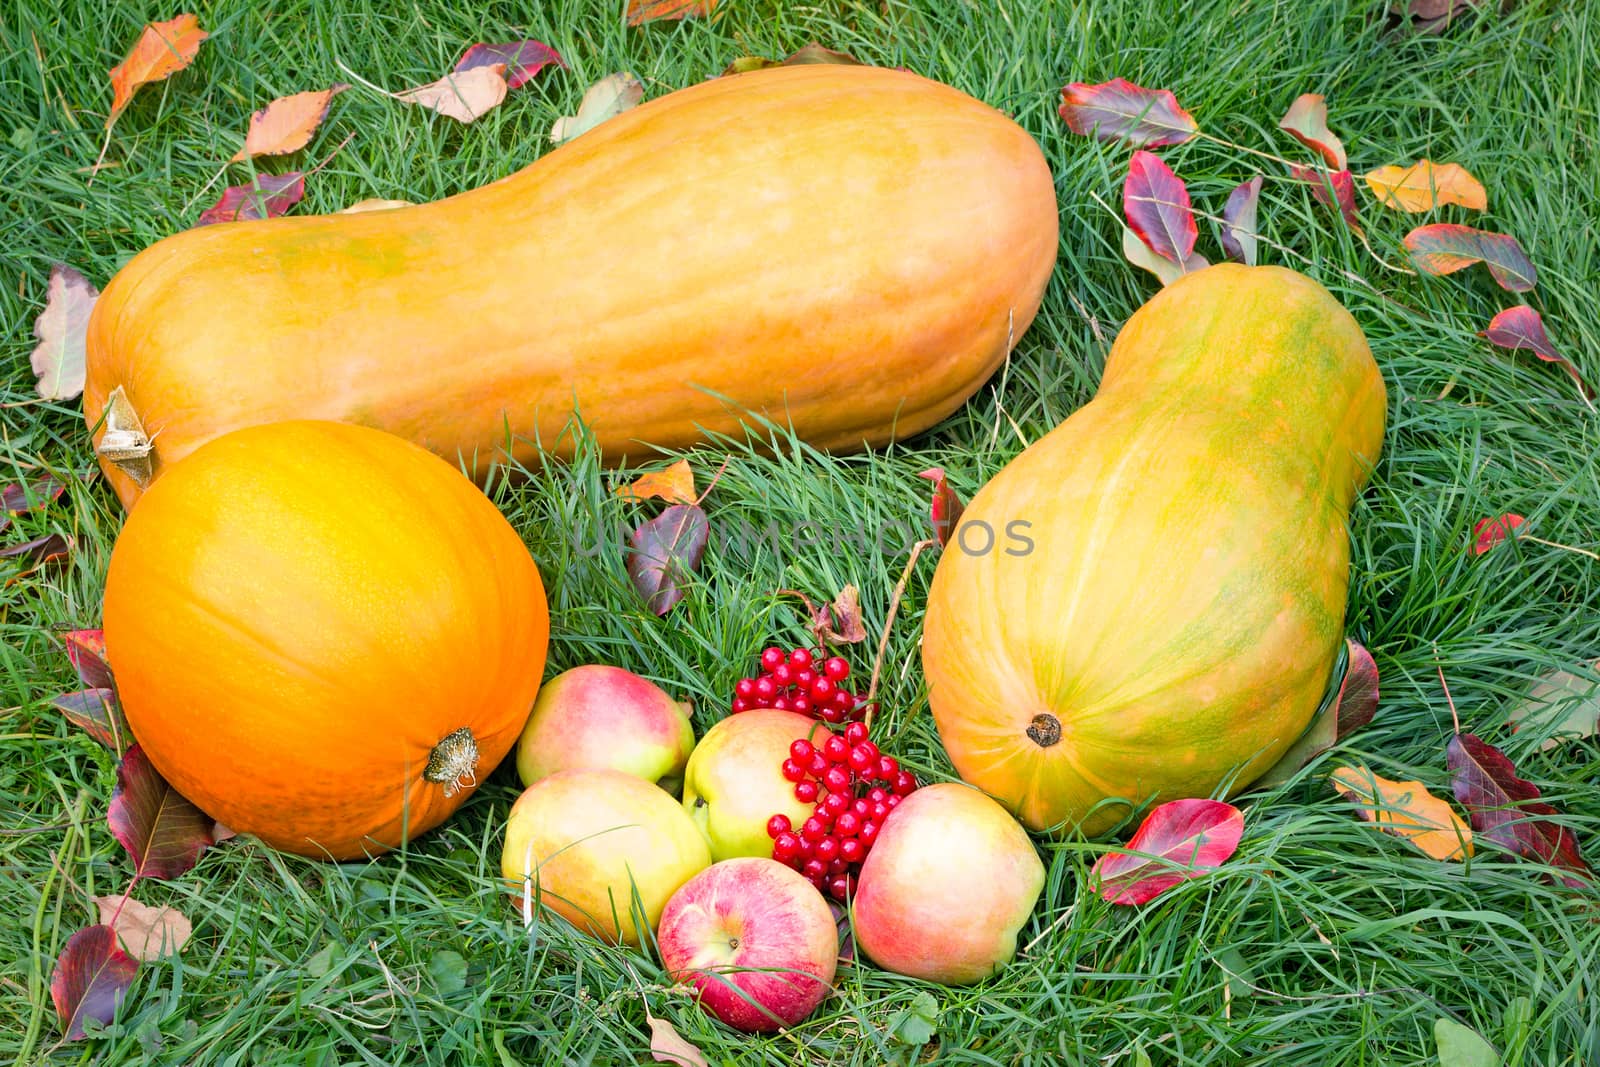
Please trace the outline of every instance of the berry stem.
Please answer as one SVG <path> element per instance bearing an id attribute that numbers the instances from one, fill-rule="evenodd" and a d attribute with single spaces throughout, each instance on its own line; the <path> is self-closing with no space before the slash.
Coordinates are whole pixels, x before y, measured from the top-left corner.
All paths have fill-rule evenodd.
<path id="1" fill-rule="evenodd" d="M 870 683 L 864 698 L 869 705 L 865 721 L 870 732 L 875 709 L 869 708 L 876 696 L 882 666 L 889 638 L 900 604 L 913 569 L 922 551 L 936 543 L 935 539 L 925 539 L 915 543 L 911 548 L 910 555 L 894 590 L 874 660 Z"/>

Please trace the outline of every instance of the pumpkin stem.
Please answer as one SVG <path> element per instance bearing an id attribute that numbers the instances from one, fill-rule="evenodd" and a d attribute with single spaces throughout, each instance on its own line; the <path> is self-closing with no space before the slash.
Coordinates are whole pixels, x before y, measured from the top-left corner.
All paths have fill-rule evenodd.
<path id="1" fill-rule="evenodd" d="M 478 747 L 470 729 L 463 726 L 442 738 L 432 750 L 423 775 L 426 781 L 444 785 L 444 793 L 447 798 L 464 788 L 471 788 L 477 784 L 475 770 L 479 755 Z"/>
<path id="2" fill-rule="evenodd" d="M 141 489 L 148 486 L 153 476 L 153 465 L 150 457 L 153 446 L 151 437 L 146 434 L 139 416 L 120 384 L 108 395 L 104 418 L 104 432 L 95 450 L 99 457 L 106 460 L 134 480 Z"/>
<path id="3" fill-rule="evenodd" d="M 1033 717 L 1025 732 L 1031 740 L 1042 748 L 1047 748 L 1054 745 L 1060 741 L 1062 733 L 1061 723 L 1053 714 L 1041 713 Z"/>

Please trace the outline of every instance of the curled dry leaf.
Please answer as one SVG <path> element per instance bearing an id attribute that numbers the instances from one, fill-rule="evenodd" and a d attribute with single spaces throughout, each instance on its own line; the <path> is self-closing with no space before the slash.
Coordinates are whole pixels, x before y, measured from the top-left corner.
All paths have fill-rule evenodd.
<path id="1" fill-rule="evenodd" d="M 110 688 L 92 688 L 59 695 L 51 700 L 51 704 L 71 722 L 108 749 L 121 757 L 132 742 L 132 735 L 114 690 Z"/>
<path id="2" fill-rule="evenodd" d="M 50 274 L 45 307 L 34 321 L 34 334 L 38 342 L 31 356 L 31 367 L 37 378 L 37 395 L 48 400 L 70 400 L 82 393 L 86 375 L 86 332 L 89 315 L 99 294 L 95 286 L 76 270 L 63 264 L 54 264 Z"/>
<path id="3" fill-rule="evenodd" d="M 475 68 L 498 65 L 503 68 L 503 77 L 509 90 L 518 89 L 547 66 L 554 65 L 565 67 L 565 61 L 555 49 L 536 40 L 526 39 L 520 41 L 496 43 L 475 43 L 466 50 L 452 69 L 458 74 Z"/>
<path id="4" fill-rule="evenodd" d="M 1487 208 L 1486 190 L 1465 168 L 1453 163 L 1439 164 L 1424 159 L 1408 166 L 1392 165 L 1381 167 L 1364 175 L 1364 179 L 1373 196 L 1384 206 L 1407 213 L 1425 212 L 1439 206 L 1457 205 L 1480 211 Z"/>
<path id="5" fill-rule="evenodd" d="M 1321 95 L 1307 93 L 1297 98 L 1279 122 L 1279 128 L 1290 133 L 1304 144 L 1318 152 L 1331 171 L 1345 171 L 1348 165 L 1345 149 L 1341 142 L 1327 127 L 1327 112 L 1325 100 Z"/>
<path id="6" fill-rule="evenodd" d="M 1178 264 L 1184 263 L 1193 252 L 1198 232 L 1189 194 L 1185 185 L 1161 159 L 1150 152 L 1140 150 L 1133 152 L 1123 190 L 1123 207 L 1129 226 L 1139 238 L 1160 256 Z"/>
<path id="7" fill-rule="evenodd" d="M 1257 175 L 1251 179 L 1237 186 L 1230 194 L 1223 210 L 1223 225 L 1218 238 L 1228 258 L 1253 266 L 1257 264 L 1257 219 L 1259 195 L 1264 176 Z"/>
<path id="8" fill-rule="evenodd" d="M 854 585 L 846 585 L 831 603 L 813 607 L 808 598 L 803 598 L 811 617 L 810 630 L 821 646 L 859 643 L 865 640 L 867 635 L 863 624 L 858 591 Z"/>
<path id="9" fill-rule="evenodd" d="M 1570 740 L 1600 735 L 1600 659 L 1586 666 L 1586 675 L 1564 670 L 1554 671 L 1540 678 L 1509 714 L 1508 719 L 1514 730 L 1529 729 L 1545 738 L 1540 745 L 1541 750 L 1553 749 Z"/>
<path id="10" fill-rule="evenodd" d="M 1198 125 L 1190 114 L 1181 107 L 1172 91 L 1146 89 L 1119 77 L 1100 84 L 1072 83 L 1063 88 L 1059 112 L 1073 133 L 1094 136 L 1100 140 L 1119 141 L 1136 146 L 1153 147 L 1183 143 L 1198 134 Z"/>
<path id="11" fill-rule="evenodd" d="M 65 1040 L 74 1041 L 86 1038 L 85 1022 L 92 1020 L 103 1025 L 111 1023 L 138 970 L 138 962 L 118 945 L 114 931 L 106 925 L 95 925 L 76 931 L 68 941 L 57 961 L 50 983 L 51 995 Z"/>
<path id="12" fill-rule="evenodd" d="M 188 67 L 195 57 L 201 44 L 209 35 L 200 27 L 196 15 L 184 13 L 166 22 L 147 24 L 123 61 L 109 72 L 114 94 L 113 104 L 105 124 L 106 129 L 110 129 L 131 101 L 135 92 L 143 85 L 166 78 Z"/>
<path id="13" fill-rule="evenodd" d="M 107 819 L 111 831 L 133 859 L 137 876 L 165 880 L 179 877 L 193 867 L 202 851 L 214 842 L 210 834 L 214 821 L 178 792 L 157 771 L 137 744 L 126 751 L 117 771 L 117 784 L 110 803 Z"/>
<path id="14" fill-rule="evenodd" d="M 1500 750 L 1469 733 L 1457 733 L 1447 745 L 1447 763 L 1453 774 L 1452 784 L 1455 798 L 1467 809 L 1473 830 L 1521 857 L 1540 860 L 1567 873 L 1559 877 L 1564 884 L 1575 888 L 1588 885 L 1589 866 L 1582 858 L 1573 832 L 1552 818 L 1560 815 L 1556 808 L 1542 801 L 1539 787 L 1517 775 L 1515 766 Z"/>
<path id="15" fill-rule="evenodd" d="M 227 222 L 257 220 L 281 216 L 302 199 L 305 191 L 304 174 L 298 171 L 291 171 L 280 175 L 258 174 L 254 185 L 239 185 L 227 187 L 217 202 L 202 212 L 195 227 Z"/>
<path id="16" fill-rule="evenodd" d="M 1487 266 L 1496 282 L 1509 291 L 1526 292 L 1536 286 L 1536 270 L 1515 238 L 1456 224 L 1439 223 L 1418 227 L 1406 235 L 1404 243 L 1418 269 L 1429 274 L 1446 275 L 1481 262 Z"/>
<path id="17" fill-rule="evenodd" d="M 1434 796 L 1418 781 L 1393 781 L 1373 774 L 1366 766 L 1335 768 L 1330 777 L 1331 783 L 1340 794 L 1356 803 L 1359 814 L 1380 829 L 1403 839 L 1435 860 L 1461 860 L 1473 854 L 1471 830 L 1446 802 Z"/>
<path id="18" fill-rule="evenodd" d="M 1303 734 L 1266 773 L 1256 780 L 1256 786 L 1271 787 L 1289 781 L 1298 770 L 1339 741 L 1370 723 L 1375 716 L 1379 699 L 1379 673 L 1374 659 L 1364 646 L 1346 637 L 1346 662 L 1339 688 L 1332 701 L 1320 708 Z"/>
<path id="19" fill-rule="evenodd" d="M 626 565 L 631 580 L 649 608 L 657 615 L 663 615 L 685 597 L 687 584 L 698 571 L 709 539 L 709 523 L 703 510 L 694 504 L 673 504 L 653 519 L 641 525 L 629 535 L 630 552 Z"/>
<path id="20" fill-rule="evenodd" d="M 302 92 L 274 100 L 251 116 L 244 145 L 229 161 L 236 162 L 259 156 L 287 154 L 305 147 L 328 113 L 333 96 L 349 88 L 347 84 L 337 83 L 325 90 Z"/>
<path id="21" fill-rule="evenodd" d="M 655 1017 L 647 1012 L 646 1018 L 651 1030 L 650 1052 L 655 1061 L 674 1064 L 680 1067 L 708 1067 L 707 1060 L 697 1047 L 682 1037 L 668 1021 Z"/>
<path id="22" fill-rule="evenodd" d="M 101 924 L 112 929 L 124 950 L 137 961 L 146 962 L 179 953 L 192 935 L 192 925 L 189 919 L 176 909 L 168 906 L 151 906 L 122 895 L 105 895 L 91 898 L 97 907 Z"/>
<path id="23" fill-rule="evenodd" d="M 370 198 L 353 203 L 336 213 L 350 214 L 389 210 L 405 207 L 414 206 L 412 201 L 375 198 Z"/>
<path id="24" fill-rule="evenodd" d="M 400 102 L 430 109 L 464 124 L 470 123 L 500 104 L 507 94 L 508 84 L 503 74 L 505 65 L 497 63 L 473 67 L 460 73 L 452 73 L 426 85 L 393 94 Z"/>
<path id="25" fill-rule="evenodd" d="M 958 528 L 965 506 L 957 493 L 949 486 L 945 470 L 938 466 L 920 472 L 918 476 L 933 482 L 933 492 L 930 510 L 931 523 L 936 539 L 941 547 L 947 544 Z"/>
<path id="26" fill-rule="evenodd" d="M 1114 904 L 1136 905 L 1145 903 L 1183 881 L 1197 878 L 1216 868 L 1233 855 L 1243 835 L 1243 815 L 1238 809 L 1224 802 L 1205 799 L 1181 799 L 1159 805 L 1149 813 L 1125 848 L 1102 855 L 1092 867 L 1091 881 L 1102 898 Z"/>
<path id="27" fill-rule="evenodd" d="M 1131 263 L 1156 275 L 1164 286 L 1170 284 L 1187 273 L 1191 273 L 1207 266 L 1209 262 L 1199 252 L 1193 253 L 1181 264 L 1157 254 L 1130 227 L 1124 226 L 1122 248 L 1124 255 Z"/>
<path id="28" fill-rule="evenodd" d="M 1308 185 L 1315 200 L 1338 211 L 1350 229 L 1358 234 L 1362 232 L 1356 205 L 1354 179 L 1348 170 L 1326 173 L 1311 167 L 1292 165 L 1291 172 L 1293 179 Z"/>
<path id="29" fill-rule="evenodd" d="M 654 498 L 677 504 L 694 504 L 697 498 L 693 471 L 687 459 L 681 459 L 662 470 L 644 473 L 631 483 L 614 488 L 615 495 L 639 501 Z"/>
<path id="30" fill-rule="evenodd" d="M 1557 364 L 1573 378 L 1585 396 L 1592 395 L 1592 391 L 1575 365 L 1555 349 L 1548 336 L 1539 312 L 1528 305 L 1518 305 L 1498 312 L 1480 335 L 1498 347 L 1514 350 L 1530 350 L 1540 359 Z"/>
<path id="31" fill-rule="evenodd" d="M 582 98 L 576 115 L 559 117 L 552 127 L 551 137 L 552 143 L 563 143 L 584 133 L 608 119 L 636 106 L 642 101 L 644 90 L 642 82 L 630 72 L 609 74 L 589 87 Z"/>
<path id="32" fill-rule="evenodd" d="M 1496 517 L 1480 519 L 1473 526 L 1473 555 L 1478 556 L 1486 553 L 1509 537 L 1513 531 L 1526 523 L 1524 516 L 1513 513 L 1506 513 Z"/>
<path id="33" fill-rule="evenodd" d="M 679 20 L 692 17 L 706 17 L 713 13 L 719 0 L 629 0 L 627 10 L 627 21 L 629 25 L 636 26 L 646 22 L 665 20 Z"/>

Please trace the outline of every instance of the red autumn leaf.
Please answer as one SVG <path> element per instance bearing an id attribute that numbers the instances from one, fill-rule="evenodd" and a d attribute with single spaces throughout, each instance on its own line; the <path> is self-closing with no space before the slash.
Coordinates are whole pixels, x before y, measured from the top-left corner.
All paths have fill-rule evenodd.
<path id="1" fill-rule="evenodd" d="M 1183 143 L 1195 136 L 1199 128 L 1192 116 L 1182 108 L 1171 90 L 1149 90 L 1118 77 L 1101 84 L 1071 83 L 1063 89 L 1059 112 L 1073 133 L 1094 136 L 1101 140 L 1120 141 L 1136 146 L 1153 147 Z"/>
<path id="2" fill-rule="evenodd" d="M 1336 172 L 1346 170 L 1348 164 L 1345 150 L 1341 142 L 1327 127 L 1327 111 L 1324 98 L 1318 94 L 1304 94 L 1297 98 L 1279 122 L 1279 128 L 1290 133 L 1303 143 L 1317 151 L 1330 169 Z"/>
<path id="3" fill-rule="evenodd" d="M 1369 724 L 1375 716 L 1380 697 L 1378 668 L 1370 652 L 1364 646 L 1347 637 L 1347 665 L 1336 703 L 1338 734 L 1341 738 Z"/>
<path id="4" fill-rule="evenodd" d="M 629 537 L 631 551 L 627 560 L 627 570 L 634 585 L 654 613 L 663 615 L 686 596 L 685 586 L 698 570 L 709 539 L 709 524 L 704 511 L 694 504 L 675 504 L 633 531 Z"/>
<path id="5" fill-rule="evenodd" d="M 166 880 L 181 876 L 193 867 L 202 851 L 213 842 L 211 831 L 215 821 L 180 794 L 160 775 L 136 743 L 126 751 L 117 771 L 117 784 L 108 809 L 108 826 L 133 859 L 137 876 Z"/>
<path id="6" fill-rule="evenodd" d="M 196 15 L 184 13 L 166 22 L 147 24 L 123 61 L 109 72 L 114 92 L 113 104 L 105 125 L 108 130 L 128 105 L 137 89 L 145 84 L 163 79 L 188 67 L 208 33 L 200 28 Z"/>
<path id="7" fill-rule="evenodd" d="M 38 342 L 31 356 L 31 367 L 37 378 L 37 394 L 44 399 L 70 400 L 82 392 L 86 377 L 86 333 L 89 316 L 100 292 L 81 273 L 66 265 L 58 263 L 52 266 L 47 287 L 46 305 L 34 321 L 34 334 Z"/>
<path id="8" fill-rule="evenodd" d="M 1091 876 L 1101 897 L 1114 904 L 1137 905 L 1150 900 L 1183 881 L 1196 878 L 1224 863 L 1237 848 L 1243 833 L 1243 813 L 1228 803 L 1204 799 L 1180 799 L 1153 808 L 1125 848 L 1102 855 L 1093 866 Z"/>
<path id="9" fill-rule="evenodd" d="M 1559 365 L 1573 378 L 1585 395 L 1593 395 L 1591 390 L 1574 364 L 1555 349 L 1548 337 L 1540 314 L 1529 305 L 1518 305 L 1503 310 L 1494 316 L 1487 329 L 1479 334 L 1495 345 L 1512 350 L 1523 349 L 1533 351 L 1539 359 Z"/>
<path id="10" fill-rule="evenodd" d="M 1478 556 L 1483 555 L 1510 536 L 1512 531 L 1524 525 L 1526 521 L 1521 514 L 1507 513 L 1497 517 L 1480 519 L 1473 527 L 1473 555 Z"/>
<path id="11" fill-rule="evenodd" d="M 517 89 L 550 65 L 566 66 L 565 61 L 555 49 L 536 40 L 526 39 L 520 41 L 497 43 L 476 43 L 467 48 L 452 70 L 458 74 L 477 67 L 499 65 L 504 67 L 503 77 L 509 90 Z"/>
<path id="12" fill-rule="evenodd" d="M 1588 875 L 1591 869 L 1581 856 L 1574 833 L 1551 818 L 1561 813 L 1541 799 L 1538 787 L 1518 776 L 1514 765 L 1501 751 L 1472 734 L 1454 734 L 1447 747 L 1447 764 L 1452 772 L 1452 789 L 1457 800 L 1467 809 L 1473 830 L 1524 858 L 1539 860 L 1574 874 Z M 1588 884 L 1587 879 L 1562 875 L 1560 880 L 1574 889 Z"/>
<path id="13" fill-rule="evenodd" d="M 50 983 L 51 996 L 66 1040 L 75 1041 L 87 1037 L 84 1023 L 90 1019 L 105 1025 L 111 1023 L 138 970 L 138 962 L 121 948 L 112 927 L 101 924 L 78 930 L 68 941 L 58 959 Z"/>
<path id="14" fill-rule="evenodd" d="M 112 676 L 106 657 L 104 633 L 101 629 L 71 631 L 62 635 L 68 657 L 83 684 L 91 688 L 115 688 Z"/>
<path id="15" fill-rule="evenodd" d="M 256 184 L 231 186 L 227 188 L 217 202 L 202 213 L 195 225 L 200 226 L 227 222 L 256 220 L 281 216 L 304 197 L 304 172 L 292 171 L 280 175 L 256 174 Z"/>
<path id="16" fill-rule="evenodd" d="M 1338 211 L 1348 226 L 1357 233 L 1362 232 L 1356 205 L 1354 178 L 1348 169 L 1326 174 L 1312 167 L 1293 165 L 1290 170 L 1294 180 L 1307 184 L 1315 200 Z"/>
<path id="17" fill-rule="evenodd" d="M 91 688 L 56 696 L 51 702 L 65 717 L 107 748 L 121 756 L 132 743 L 132 736 L 114 690 L 109 688 Z"/>
<path id="18" fill-rule="evenodd" d="M 337 83 L 327 90 L 302 92 L 275 100 L 253 114 L 248 127 L 245 144 L 229 162 L 238 162 L 255 156 L 288 154 L 306 146 L 328 113 L 333 96 L 349 88 L 347 84 Z"/>
<path id="19" fill-rule="evenodd" d="M 1130 227 L 1141 240 L 1160 256 L 1175 263 L 1183 263 L 1192 254 L 1198 232 L 1189 194 L 1185 185 L 1161 159 L 1150 152 L 1140 150 L 1133 153 L 1123 191 L 1123 208 Z"/>
<path id="20" fill-rule="evenodd" d="M 1446 275 L 1481 262 L 1487 266 L 1496 282 L 1509 291 L 1526 292 L 1536 286 L 1536 269 L 1513 236 L 1488 232 L 1457 224 L 1438 223 L 1418 227 L 1406 235 L 1404 243 L 1418 269 L 1433 275 Z"/>
<path id="21" fill-rule="evenodd" d="M 15 516 L 42 508 L 58 499 L 65 491 L 65 484 L 50 475 L 45 475 L 29 483 L 11 483 L 0 490 L 0 507 L 7 516 Z"/>
<path id="22" fill-rule="evenodd" d="M 1252 266 L 1257 263 L 1257 218 L 1259 193 L 1264 179 L 1260 174 L 1241 184 L 1231 192 L 1223 210 L 1223 225 L 1220 235 L 1220 242 L 1227 257 Z"/>
<path id="23" fill-rule="evenodd" d="M 627 24 L 633 27 L 649 21 L 668 20 L 680 20 L 685 18 L 710 16 L 719 0 L 629 0 L 627 11 Z"/>
<path id="24" fill-rule="evenodd" d="M 941 547 L 947 544 L 956 531 L 964 510 L 964 504 L 960 497 L 949 485 L 943 468 L 935 467 L 920 472 L 918 476 L 934 483 L 930 514 L 934 534 Z"/>

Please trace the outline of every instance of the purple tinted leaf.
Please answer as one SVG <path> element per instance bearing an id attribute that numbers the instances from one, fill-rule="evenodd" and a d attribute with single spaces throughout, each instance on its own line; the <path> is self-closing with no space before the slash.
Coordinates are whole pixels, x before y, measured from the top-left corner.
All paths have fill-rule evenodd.
<path id="1" fill-rule="evenodd" d="M 1193 252 L 1198 231 L 1187 188 L 1169 167 L 1152 153 L 1140 150 L 1133 153 L 1123 191 L 1123 207 L 1130 227 L 1141 240 L 1161 257 L 1182 264 Z"/>
<path id="2" fill-rule="evenodd" d="M 1338 211 L 1350 229 L 1357 233 L 1362 232 L 1356 205 L 1354 177 L 1348 170 L 1327 173 L 1308 166 L 1292 165 L 1291 172 L 1293 179 L 1309 186 L 1313 197 L 1316 201 Z"/>
<path id="3" fill-rule="evenodd" d="M 98 629 L 86 629 L 67 632 L 62 637 L 68 657 L 83 684 L 90 688 L 114 688 L 114 682 L 106 657 L 105 643 L 103 631 Z"/>
<path id="4" fill-rule="evenodd" d="M 214 820 L 177 792 L 157 771 L 137 743 L 127 750 L 117 770 L 117 785 L 110 803 L 107 820 L 112 832 L 134 861 L 137 876 L 159 879 L 173 879 L 192 869 L 202 851 L 212 843 Z"/>
<path id="5" fill-rule="evenodd" d="M 1369 724 L 1374 718 L 1379 702 L 1379 672 L 1371 653 L 1364 646 L 1347 637 L 1347 667 L 1341 683 L 1336 706 L 1338 736 L 1342 738 Z"/>
<path id="6" fill-rule="evenodd" d="M 633 531 L 629 537 L 631 552 L 627 561 L 627 569 L 635 587 L 651 610 L 662 616 L 686 595 L 685 587 L 698 569 L 709 539 L 709 524 L 704 511 L 695 504 L 679 504 L 668 507 L 658 516 Z"/>
<path id="7" fill-rule="evenodd" d="M 1071 83 L 1063 89 L 1059 112 L 1073 133 L 1094 136 L 1101 140 L 1120 141 L 1137 146 L 1155 147 L 1183 143 L 1199 132 L 1196 121 L 1179 105 L 1172 91 L 1146 89 L 1120 78 L 1102 84 Z"/>
<path id="8" fill-rule="evenodd" d="M 538 74 L 542 69 L 552 64 L 565 67 L 565 61 L 555 49 L 536 40 L 526 39 L 520 41 L 497 43 L 476 43 L 468 48 L 454 66 L 453 73 L 461 73 L 478 67 L 501 64 L 505 67 L 504 76 L 508 89 L 517 89 Z"/>
<path id="9" fill-rule="evenodd" d="M 0 508 L 8 515 L 20 515 L 32 510 L 40 509 L 58 499 L 65 490 L 65 485 L 47 474 L 31 483 L 12 483 L 0 490 Z"/>
<path id="10" fill-rule="evenodd" d="M 1537 280 L 1535 267 L 1514 237 L 1475 229 L 1464 225 L 1439 223 L 1420 226 L 1408 233 L 1403 241 L 1418 269 L 1433 275 L 1446 275 L 1480 262 L 1485 263 L 1497 283 L 1509 291 L 1524 292 L 1534 288 Z"/>
<path id="11" fill-rule="evenodd" d="M 1237 186 L 1230 194 L 1223 211 L 1223 225 L 1220 235 L 1220 242 L 1227 256 L 1251 266 L 1257 264 L 1257 222 L 1258 200 L 1263 178 L 1260 174 Z"/>
<path id="12" fill-rule="evenodd" d="M 257 185 L 240 185 L 227 187 L 217 202 L 202 212 L 195 227 L 226 222 L 256 220 L 281 216 L 302 199 L 305 191 L 303 172 L 293 171 L 278 175 L 261 173 L 256 176 Z"/>
<path id="13" fill-rule="evenodd" d="M 1575 834 L 1549 817 L 1561 814 L 1554 807 L 1541 801 L 1538 787 L 1518 776 L 1514 765 L 1501 751 L 1471 734 L 1455 734 L 1447 745 L 1447 764 L 1452 772 L 1452 789 L 1457 800 L 1467 809 L 1473 830 L 1524 858 L 1536 859 L 1575 874 L 1588 875 L 1591 870 L 1580 854 Z M 1562 876 L 1563 883 L 1575 888 L 1589 884 L 1586 878 Z"/>
<path id="14" fill-rule="evenodd" d="M 1586 395 L 1593 394 L 1574 364 L 1556 350 L 1549 339 L 1540 315 L 1534 308 L 1526 305 L 1518 305 L 1499 312 L 1480 335 L 1499 347 L 1515 350 L 1524 349 L 1532 351 L 1542 360 L 1555 363 L 1560 366 L 1575 380 Z"/>
<path id="15" fill-rule="evenodd" d="M 1101 896 L 1110 903 L 1128 905 L 1143 904 L 1183 881 L 1199 877 L 1231 858 L 1243 835 L 1243 813 L 1228 803 L 1205 799 L 1182 799 L 1165 803 L 1152 810 L 1124 849 L 1102 855 L 1092 867 L 1091 878 Z"/>
<path id="16" fill-rule="evenodd" d="M 56 696 L 51 702 L 65 717 L 107 748 L 121 756 L 132 743 L 132 736 L 114 690 L 107 688 L 92 688 Z"/>
<path id="17" fill-rule="evenodd" d="M 23 567 L 7 579 L 6 584 L 11 585 L 32 574 L 47 565 L 65 559 L 72 551 L 73 541 L 60 534 L 50 534 L 32 540 L 0 549 L 0 559 L 12 559 L 20 562 Z"/>
<path id="18" fill-rule="evenodd" d="M 110 1024 L 138 972 L 138 963 L 118 945 L 116 934 L 108 925 L 95 925 L 77 931 L 68 941 L 57 961 L 50 983 L 51 996 L 66 1040 L 73 1041 L 86 1038 L 85 1022 L 92 1019 L 102 1024 Z"/>

